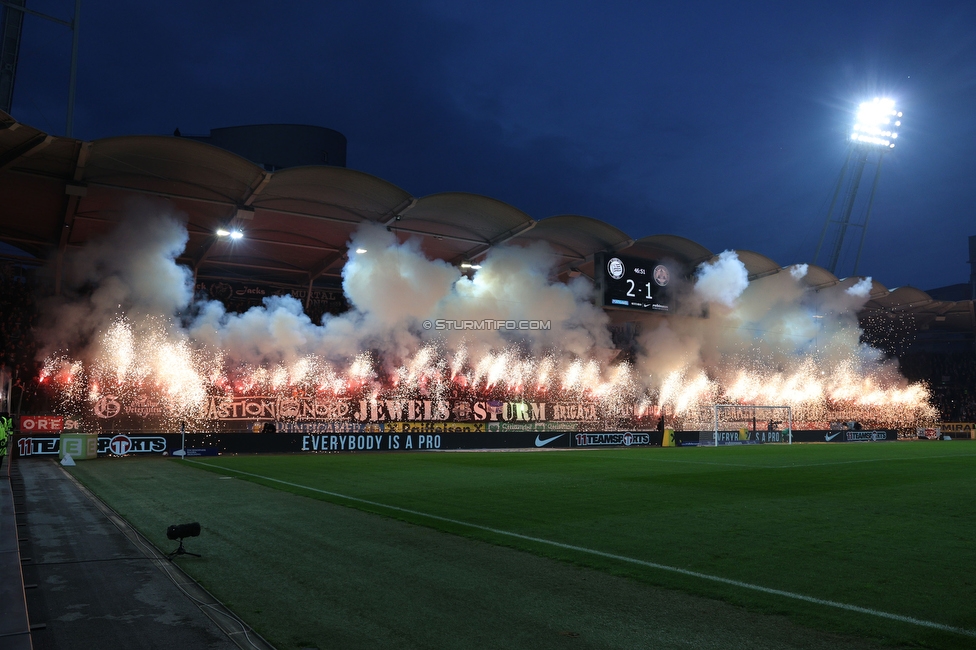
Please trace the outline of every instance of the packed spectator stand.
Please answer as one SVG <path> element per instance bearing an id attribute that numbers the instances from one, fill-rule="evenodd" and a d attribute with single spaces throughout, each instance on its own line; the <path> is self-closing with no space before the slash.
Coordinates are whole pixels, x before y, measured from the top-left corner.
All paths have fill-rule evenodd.
<path id="1" fill-rule="evenodd" d="M 39 373 L 38 350 L 34 334 L 38 323 L 38 313 L 36 284 L 32 279 L 33 271 L 9 262 L 0 266 L 0 355 L 0 369 L 10 373 L 13 388 L 9 408 L 11 412 L 27 411 L 30 407 L 31 399 L 36 390 L 36 379 Z"/>

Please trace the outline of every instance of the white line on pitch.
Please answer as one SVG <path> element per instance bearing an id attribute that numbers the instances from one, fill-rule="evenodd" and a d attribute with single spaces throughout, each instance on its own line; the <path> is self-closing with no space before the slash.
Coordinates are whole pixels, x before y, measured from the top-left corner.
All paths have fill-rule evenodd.
<path id="1" fill-rule="evenodd" d="M 728 463 L 712 461 L 700 461 L 662 458 L 643 456 L 632 459 L 623 457 L 619 455 L 609 455 L 605 454 L 600 457 L 624 460 L 635 460 L 655 462 L 685 464 L 731 467 L 739 467 L 749 469 L 786 469 L 806 467 L 815 467 L 864 463 L 910 461 L 936 459 L 948 459 L 974 457 L 976 454 L 952 454 L 928 456 L 900 457 L 860 459 L 841 461 L 828 461 L 817 463 L 771 465 L 736 463 Z M 591 451 L 590 453 L 600 453 Z"/>
<path id="2" fill-rule="evenodd" d="M 198 461 L 186 460 L 186 462 L 227 471 L 305 490 L 364 504 L 435 520 L 505 536 L 629 563 L 692 577 L 801 601 L 859 613 L 976 638 L 976 631 L 925 620 L 881 611 L 854 605 L 827 600 L 684 569 L 564 543 L 502 530 L 360 498 L 243 471 L 223 466 Z"/>

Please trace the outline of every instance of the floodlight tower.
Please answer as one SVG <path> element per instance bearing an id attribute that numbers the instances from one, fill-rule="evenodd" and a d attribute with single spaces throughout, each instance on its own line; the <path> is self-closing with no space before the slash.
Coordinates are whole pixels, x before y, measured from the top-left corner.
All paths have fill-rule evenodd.
<path id="1" fill-rule="evenodd" d="M 838 225 L 826 267 L 831 273 L 835 273 L 848 228 L 861 228 L 859 244 L 852 274 L 856 276 L 866 232 L 880 176 L 881 164 L 885 154 L 894 149 L 898 134 L 895 129 L 901 126 L 902 112 L 896 110 L 894 99 L 876 98 L 870 102 L 865 102 L 860 105 L 850 137 L 850 146 L 833 195 L 814 258 L 814 264 L 819 259 L 822 246 L 831 222 Z M 864 169 L 871 157 L 876 159 L 875 175 L 862 222 L 851 219 Z M 840 218 L 834 219 L 834 210 L 841 190 L 847 187 Z"/>

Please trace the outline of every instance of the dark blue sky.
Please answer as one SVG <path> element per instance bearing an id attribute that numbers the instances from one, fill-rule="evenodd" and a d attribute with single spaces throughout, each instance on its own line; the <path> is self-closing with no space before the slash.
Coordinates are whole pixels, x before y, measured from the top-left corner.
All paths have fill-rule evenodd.
<path id="1" fill-rule="evenodd" d="M 968 280 L 966 236 L 976 234 L 976 7 L 968 2 L 751 3 L 541 2 L 196 2 L 140 3 L 83 1 L 75 136 L 85 139 L 131 134 L 206 134 L 210 128 L 251 123 L 309 123 L 337 129 L 348 137 L 348 166 L 383 178 L 418 196 L 445 191 L 472 191 L 510 202 L 536 219 L 570 212 L 602 218 L 636 237 L 664 232 L 689 237 L 716 251 L 730 248 L 753 249 L 783 264 L 811 261 L 843 158 L 856 104 L 880 94 L 894 97 L 905 115 L 897 148 L 886 157 L 860 270 L 891 288 L 909 284 L 926 289 Z M 12 113 L 21 121 L 59 135 L 64 129 L 70 42 L 69 29 L 27 17 Z M 28 0 L 30 8 L 70 18 L 72 0 Z M 854 259 L 847 259 L 837 274 L 849 274 Z"/>

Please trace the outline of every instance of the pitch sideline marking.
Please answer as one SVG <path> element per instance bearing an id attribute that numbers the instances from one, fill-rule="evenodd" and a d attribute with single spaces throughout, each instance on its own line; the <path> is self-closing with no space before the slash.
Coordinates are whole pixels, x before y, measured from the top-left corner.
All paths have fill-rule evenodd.
<path id="1" fill-rule="evenodd" d="M 842 461 L 830 461 L 819 463 L 811 463 L 780 465 L 753 465 L 742 463 L 726 463 L 710 461 L 700 461 L 673 459 L 653 458 L 644 457 L 637 459 L 642 461 L 719 466 L 732 467 L 739 467 L 749 469 L 785 469 L 815 467 L 824 467 L 837 465 L 878 462 L 890 462 L 938 459 L 948 459 L 974 457 L 976 454 L 948 454 L 944 455 L 909 457 L 874 458 Z M 609 458 L 618 459 L 620 456 L 602 455 L 601 458 Z M 600 453 L 591 451 L 590 453 Z"/>
<path id="2" fill-rule="evenodd" d="M 849 604 L 817 598 L 787 591 L 763 586 L 638 559 L 499 529 L 372 501 L 231 468 L 198 461 L 186 460 L 186 462 L 233 472 L 267 481 L 360 503 L 484 531 L 496 534 L 629 563 L 683 575 L 810 603 L 873 616 L 976 638 L 976 631 Z"/>

